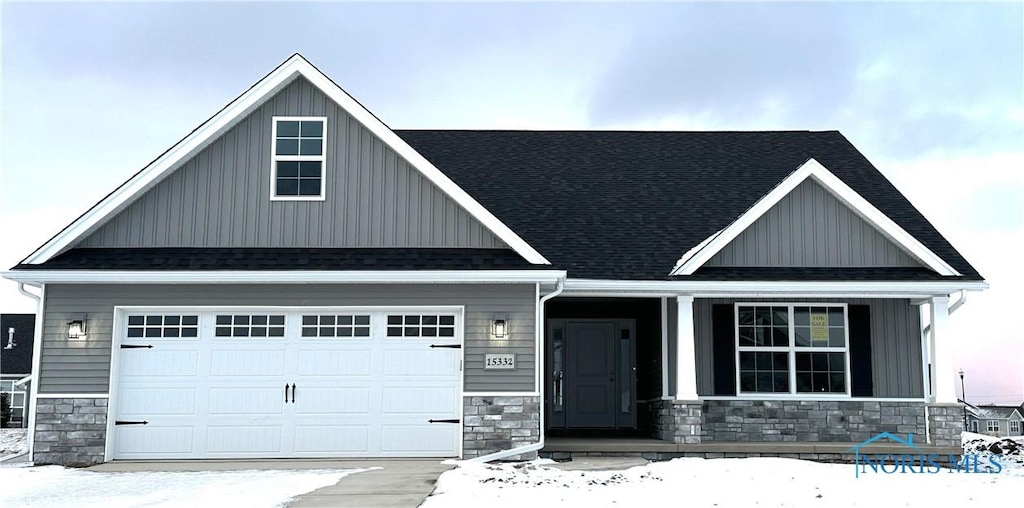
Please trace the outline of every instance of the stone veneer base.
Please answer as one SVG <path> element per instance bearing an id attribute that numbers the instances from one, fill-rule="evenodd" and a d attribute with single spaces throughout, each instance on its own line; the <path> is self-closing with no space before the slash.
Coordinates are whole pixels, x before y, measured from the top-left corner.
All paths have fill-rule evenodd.
<path id="1" fill-rule="evenodd" d="M 106 442 L 107 408 L 108 400 L 104 398 L 38 398 L 36 408 L 33 461 L 36 465 L 53 464 L 78 467 L 98 464 L 104 462 L 104 451 Z"/>
<path id="2" fill-rule="evenodd" d="M 540 436 L 540 411 L 539 396 L 466 396 L 463 400 L 463 458 L 467 459 L 539 442 Z M 537 457 L 536 451 L 524 455 L 510 457 L 505 460 L 531 460 Z"/>

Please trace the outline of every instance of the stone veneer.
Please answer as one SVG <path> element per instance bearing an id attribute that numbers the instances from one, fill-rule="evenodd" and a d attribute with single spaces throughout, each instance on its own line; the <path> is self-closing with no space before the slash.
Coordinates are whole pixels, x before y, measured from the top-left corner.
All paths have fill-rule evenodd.
<path id="1" fill-rule="evenodd" d="M 917 435 L 916 441 L 923 442 L 927 433 L 924 402 L 855 401 L 761 400 L 708 400 L 704 402 L 703 442 L 858 442 L 866 440 L 880 432 L 888 432 L 901 435 L 912 433 Z"/>
<path id="2" fill-rule="evenodd" d="M 962 404 L 928 404 L 928 409 L 930 432 L 932 443 L 938 446 L 958 447 L 962 446 L 961 436 L 964 429 L 964 409 Z"/>
<path id="3" fill-rule="evenodd" d="M 463 441 L 464 439 L 463 458 L 467 459 L 539 442 L 540 405 L 538 396 L 466 396 L 464 400 Z M 530 460 L 537 457 L 536 452 L 508 457 L 506 460 Z"/>
<path id="4" fill-rule="evenodd" d="M 102 463 L 104 459 L 108 400 L 104 398 L 38 398 L 36 408 L 33 460 L 35 464 L 58 464 L 68 466 L 86 466 Z"/>
<path id="5" fill-rule="evenodd" d="M 697 444 L 701 442 L 703 419 L 703 407 L 700 401 L 658 400 L 650 402 L 652 433 L 653 437 L 670 442 L 688 444 Z"/>

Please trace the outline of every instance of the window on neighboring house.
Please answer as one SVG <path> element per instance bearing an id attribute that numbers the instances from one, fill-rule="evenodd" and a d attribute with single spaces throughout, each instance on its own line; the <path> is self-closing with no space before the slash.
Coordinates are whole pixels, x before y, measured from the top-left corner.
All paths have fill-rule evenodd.
<path id="1" fill-rule="evenodd" d="M 317 200 L 324 199 L 324 172 L 326 144 L 326 117 L 273 117 L 273 144 L 271 198 L 282 200 Z"/>
<path id="2" fill-rule="evenodd" d="M 987 420 L 986 427 L 987 431 L 990 432 L 998 432 L 999 430 L 999 422 L 996 420 Z"/>
<path id="3" fill-rule="evenodd" d="M 1009 421 L 1009 432 L 1015 435 L 1021 433 L 1021 421 Z"/>
<path id="4" fill-rule="evenodd" d="M 846 304 L 803 304 L 745 303 L 736 305 L 736 323 L 738 392 L 742 393 L 825 394 L 849 394 L 849 364 Z"/>
<path id="5" fill-rule="evenodd" d="M 970 431 L 973 432 L 977 433 L 979 429 L 979 422 L 976 420 L 972 420 L 970 423 Z"/>

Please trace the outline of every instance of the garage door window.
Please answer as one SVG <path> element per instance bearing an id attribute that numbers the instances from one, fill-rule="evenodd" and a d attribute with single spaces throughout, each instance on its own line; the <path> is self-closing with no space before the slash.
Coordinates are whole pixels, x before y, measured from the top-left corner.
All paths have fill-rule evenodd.
<path id="1" fill-rule="evenodd" d="M 455 337 L 455 315 L 427 315 L 389 314 L 388 318 L 387 337 Z"/>
<path id="2" fill-rule="evenodd" d="M 284 337 L 285 315 L 268 315 L 264 314 L 254 315 L 244 314 L 242 315 L 217 315 L 215 335 L 219 337 Z"/>
<path id="3" fill-rule="evenodd" d="M 194 338 L 198 336 L 198 315 L 164 315 L 130 315 L 128 319 L 127 338 L 176 338 L 180 337 L 189 338 Z"/>
<path id="4" fill-rule="evenodd" d="M 302 315 L 302 337 L 370 337 L 370 315 L 357 315 L 347 314 L 345 315 Z"/>

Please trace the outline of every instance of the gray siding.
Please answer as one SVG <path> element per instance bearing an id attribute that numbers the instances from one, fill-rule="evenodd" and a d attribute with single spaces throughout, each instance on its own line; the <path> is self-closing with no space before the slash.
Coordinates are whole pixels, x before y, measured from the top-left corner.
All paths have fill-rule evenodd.
<path id="1" fill-rule="evenodd" d="M 804 181 L 710 260 L 707 266 L 776 266 L 799 267 L 915 267 L 920 265 L 916 260 L 860 217 L 823 187 L 812 181 Z"/>
<path id="2" fill-rule="evenodd" d="M 919 310 L 906 299 L 814 299 L 813 302 L 843 303 L 870 305 L 873 397 L 923 397 L 921 335 Z M 699 395 L 712 395 L 714 390 L 713 376 L 712 339 L 711 321 L 713 304 L 732 304 L 739 300 L 727 299 L 696 299 L 695 304 L 695 324 L 697 360 L 697 387 Z M 761 299 L 745 299 L 741 301 L 774 302 L 806 302 L 809 300 Z"/>
<path id="3" fill-rule="evenodd" d="M 40 393 L 108 393 L 114 305 L 163 306 L 187 305 L 320 306 L 459 305 L 465 306 L 465 391 L 533 391 L 535 378 L 535 286 L 531 284 L 511 285 L 294 285 L 47 285 L 39 389 Z M 483 371 L 484 352 L 516 353 L 516 371 Z M 66 337 L 66 322 L 87 313 L 88 341 L 69 342 Z M 496 314 L 508 315 L 510 338 L 498 342 L 490 340 L 490 322 Z"/>
<path id="4" fill-rule="evenodd" d="M 364 127 L 303 78 L 290 85 L 77 245 L 84 247 L 502 247 L 505 244 Z M 270 201 L 271 170 L 271 118 L 275 116 L 327 116 L 327 139 L 325 174 L 326 201 Z"/>

